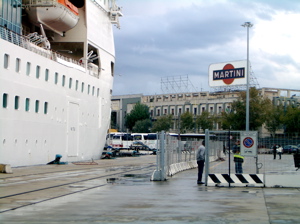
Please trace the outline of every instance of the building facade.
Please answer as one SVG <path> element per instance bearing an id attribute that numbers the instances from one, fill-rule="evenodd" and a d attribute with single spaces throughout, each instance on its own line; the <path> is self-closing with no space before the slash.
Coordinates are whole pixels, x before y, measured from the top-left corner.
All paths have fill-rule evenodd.
<path id="1" fill-rule="evenodd" d="M 140 94 L 132 95 L 112 96 L 112 119 L 115 124 L 114 128 L 118 129 L 120 131 L 126 132 L 124 121 L 126 114 L 130 112 L 135 104 L 139 102 L 148 106 L 152 120 L 155 120 L 161 116 L 166 115 L 173 115 L 174 122 L 173 131 L 177 130 L 177 125 L 180 114 L 187 112 L 193 113 L 195 119 L 197 115 L 200 115 L 205 111 L 206 111 L 213 115 L 219 115 L 223 112 L 230 112 L 232 102 L 238 99 L 240 91 L 233 91 L 229 92 L 203 92 L 181 93 L 172 94 L 144 95 Z M 296 93 L 300 93 L 300 90 L 269 88 L 258 89 L 261 96 L 267 97 L 276 105 L 283 105 L 285 106 L 299 104 L 299 97 L 296 97 Z M 214 126 L 214 130 L 221 130 L 221 125 L 217 123 Z"/>

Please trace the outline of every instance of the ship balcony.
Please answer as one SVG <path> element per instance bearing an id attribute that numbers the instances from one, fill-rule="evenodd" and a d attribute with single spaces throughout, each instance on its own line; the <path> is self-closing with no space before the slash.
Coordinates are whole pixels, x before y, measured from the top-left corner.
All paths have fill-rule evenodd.
<path id="1" fill-rule="evenodd" d="M 16 33 L 4 27 L 0 26 L 0 38 L 11 43 L 21 47 L 42 56 L 49 59 L 65 65 L 83 71 L 88 70 L 90 75 L 98 78 L 99 76 L 99 71 L 98 66 L 91 63 L 88 65 L 86 65 L 78 60 L 65 56 L 62 55 L 55 51 L 47 49 L 45 49 L 37 45 L 42 42 L 35 38 L 29 38 L 32 36 L 23 36 Z"/>

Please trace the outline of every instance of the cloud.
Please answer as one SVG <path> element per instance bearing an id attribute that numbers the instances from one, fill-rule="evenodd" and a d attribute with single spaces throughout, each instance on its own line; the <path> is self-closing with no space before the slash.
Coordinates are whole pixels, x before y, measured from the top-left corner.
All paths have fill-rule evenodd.
<path id="1" fill-rule="evenodd" d="M 246 59 L 247 30 L 239 25 L 250 20 L 254 25 L 250 30 L 250 58 L 253 70 L 261 86 L 272 84 L 279 88 L 287 88 L 287 82 L 282 86 L 283 82 L 275 83 L 281 80 L 283 70 L 292 77 L 299 81 L 293 74 L 299 73 L 299 55 L 295 47 L 300 39 L 295 28 L 290 26 L 293 21 L 299 21 L 300 2 L 289 0 L 284 4 L 280 1 L 259 1 L 247 0 L 243 1 L 231 0 L 203 1 L 199 0 L 186 0 L 142 1 L 133 0 L 129 1 L 118 1 L 119 6 L 123 6 L 124 17 L 120 19 L 121 23 L 121 30 L 115 30 L 116 60 L 116 74 L 122 74 L 122 77 L 115 76 L 113 95 L 142 93 L 147 95 L 161 92 L 161 77 L 187 75 L 197 90 L 209 90 L 208 81 L 208 66 L 213 63 Z M 271 72 L 275 82 L 267 82 L 266 74 Z"/>

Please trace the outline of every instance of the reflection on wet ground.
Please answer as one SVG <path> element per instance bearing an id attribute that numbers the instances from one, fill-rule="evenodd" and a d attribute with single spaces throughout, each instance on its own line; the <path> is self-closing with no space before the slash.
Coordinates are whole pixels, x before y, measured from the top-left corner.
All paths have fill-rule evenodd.
<path id="1" fill-rule="evenodd" d="M 107 179 L 107 183 L 115 183 L 120 179 L 118 178 L 107 178 L 106 181 Z"/>
<path id="2" fill-rule="evenodd" d="M 298 223 L 300 219 L 299 210 L 300 190 L 293 188 L 266 188 L 234 187 L 208 187 L 196 184 L 197 169 L 189 170 L 179 173 L 165 181 L 150 182 L 152 168 L 143 169 L 129 165 L 125 166 L 86 172 L 90 179 L 81 183 L 75 182 L 71 184 L 62 186 L 59 191 L 70 194 L 48 200 L 41 201 L 52 194 L 57 193 L 57 189 L 47 192 L 40 191 L 36 196 L 40 202 L 30 194 L 20 197 L 19 202 L 14 199 L 7 200 L 6 206 L 16 203 L 23 205 L 27 203 L 33 203 L 29 206 L 2 213 L 0 219 L 1 224 L 10 223 L 50 224 L 57 223 L 131 223 L 136 224 L 161 223 L 165 224 L 182 223 L 241 223 L 245 224 L 256 223 Z M 80 177 L 75 175 L 71 177 L 77 180 Z M 96 178 L 98 174 L 104 174 L 103 176 Z M 65 179 L 67 175 L 60 175 Z M 126 170 L 125 174 L 120 172 Z M 33 184 L 28 186 L 34 188 Z"/>
<path id="3" fill-rule="evenodd" d="M 127 174 L 121 175 L 118 177 L 108 178 L 106 179 L 107 183 L 114 184 L 120 184 L 124 185 L 125 184 L 129 185 L 135 183 L 140 183 L 150 184 L 150 180 L 151 174 L 149 173 L 143 174 L 139 174 L 129 173 Z"/>

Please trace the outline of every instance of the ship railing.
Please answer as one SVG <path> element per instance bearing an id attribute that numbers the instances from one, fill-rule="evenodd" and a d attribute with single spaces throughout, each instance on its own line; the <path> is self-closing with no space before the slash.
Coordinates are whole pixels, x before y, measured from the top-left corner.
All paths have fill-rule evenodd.
<path id="1" fill-rule="evenodd" d="M 58 1 L 56 0 L 23 0 L 23 6 L 28 7 L 54 7 L 56 2 Z"/>
<path id="2" fill-rule="evenodd" d="M 85 63 L 82 61 L 70 58 L 62 55 L 52 50 L 41 48 L 43 47 L 41 47 L 37 45 L 41 43 L 41 41 L 37 36 L 36 34 L 30 34 L 26 36 L 23 36 L 8 29 L 6 27 L 0 26 L 0 38 L 26 49 L 31 51 L 42 56 L 55 61 L 58 61 L 58 58 L 69 63 L 68 64 L 70 65 L 70 63 L 77 65 L 72 67 L 77 67 L 80 66 L 80 70 L 85 69 Z M 91 66 L 93 65 L 87 65 L 87 69 L 89 70 L 89 74 L 92 76 L 99 78 L 99 70 L 97 65 Z"/>
<path id="3" fill-rule="evenodd" d="M 69 62 L 76 65 L 81 67 L 84 68 L 85 68 L 85 67 L 84 63 L 78 60 L 73 59 L 60 54 L 56 52 L 52 51 L 53 55 L 53 56 L 57 62 L 57 58 L 62 59 L 64 61 Z"/>
<path id="4" fill-rule="evenodd" d="M 7 29 L 6 27 L 0 26 L 0 35 L 1 39 L 3 39 L 16 45 L 17 45 L 21 46 L 22 44 L 22 37 L 18 34 L 14 32 Z"/>

